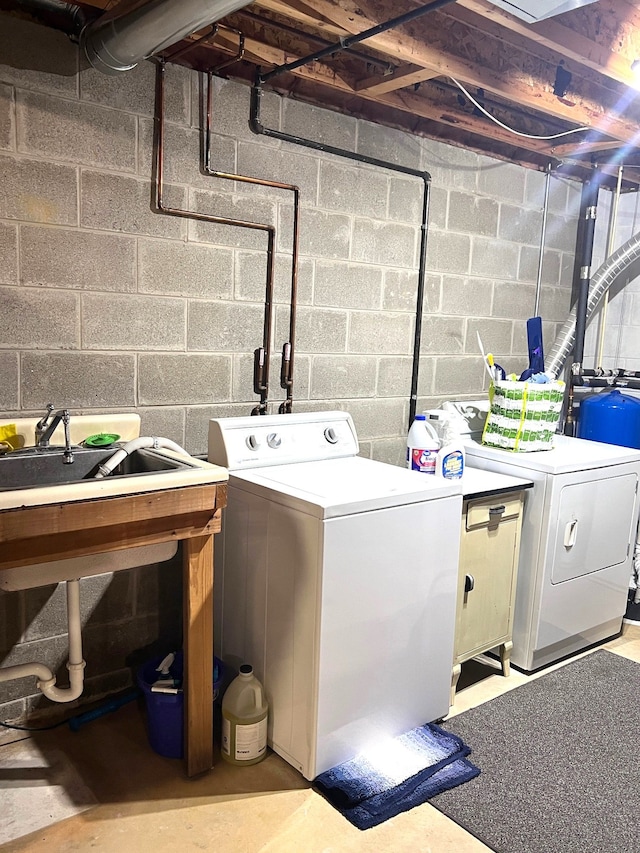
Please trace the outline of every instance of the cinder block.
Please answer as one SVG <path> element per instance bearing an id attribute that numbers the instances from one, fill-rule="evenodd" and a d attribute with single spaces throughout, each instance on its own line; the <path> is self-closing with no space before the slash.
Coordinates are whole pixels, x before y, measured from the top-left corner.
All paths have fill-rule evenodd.
<path id="1" fill-rule="evenodd" d="M 351 313 L 347 346 L 348 352 L 359 353 L 379 353 L 383 354 L 396 353 L 401 355 L 409 353 L 412 347 L 414 318 L 409 314 L 397 314 L 389 312 L 355 312 Z"/>
<path id="2" fill-rule="evenodd" d="M 0 185 L 2 189 L 0 196 L 0 218 L 55 224 L 76 225 L 78 216 L 77 207 L 77 171 L 74 167 L 46 163 L 28 159 L 0 155 Z"/>
<path id="3" fill-rule="evenodd" d="M 386 217 L 389 188 L 388 178 L 381 170 L 363 166 L 356 163 L 349 164 L 337 163 L 333 159 L 320 161 L 319 190 L 318 204 L 320 208 L 335 211 L 382 219 Z"/>
<path id="4" fill-rule="evenodd" d="M 64 353 L 40 353 L 32 352 L 21 355 L 22 404 L 24 408 L 39 411 L 51 400 L 61 407 L 68 407 L 72 412 L 79 409 L 112 408 L 117 410 L 135 405 L 134 383 L 135 369 L 135 356 L 126 354 Z"/>
<path id="5" fill-rule="evenodd" d="M 464 349 L 464 318 L 441 315 L 425 315 L 422 320 L 421 347 L 421 353 L 428 354 L 462 353 Z"/>
<path id="6" fill-rule="evenodd" d="M 562 253 L 560 263 L 560 278 L 559 283 L 561 286 L 571 288 L 573 284 L 573 280 L 575 263 L 575 254 L 567 253 Z"/>
<path id="7" fill-rule="evenodd" d="M 207 404 L 219 401 L 228 401 L 230 397 L 231 383 L 231 357 L 226 355 L 196 354 L 165 355 L 151 354 L 143 354 L 138 357 L 138 375 L 139 401 L 141 405 L 182 405 Z"/>
<path id="8" fill-rule="evenodd" d="M 288 98 L 282 98 L 282 128 L 288 134 L 316 141 L 349 151 L 355 151 L 358 121 L 354 118 L 331 110 L 325 109 Z"/>
<path id="9" fill-rule="evenodd" d="M 540 314 L 546 319 L 562 322 L 567 318 L 570 309 L 571 293 L 568 288 L 543 286 L 541 291 L 540 302 Z"/>
<path id="10" fill-rule="evenodd" d="M 298 313 L 296 329 L 296 349 L 302 353 L 342 353 L 346 351 L 347 328 L 347 312 L 343 311 L 315 308 L 301 307 Z M 277 339 L 281 340 L 284 336 L 280 331 L 282 324 L 279 319 L 276 327 Z"/>
<path id="11" fill-rule="evenodd" d="M 186 410 L 186 430 L 185 449 L 192 454 L 206 454 L 208 450 L 208 426 L 210 418 L 250 416 L 252 408 L 244 402 L 239 404 L 226 402 L 222 402 L 214 405 L 189 405 Z"/>
<path id="12" fill-rule="evenodd" d="M 540 258 L 540 249 L 528 246 L 522 246 L 520 250 L 520 259 L 518 273 L 518 279 L 521 281 L 537 281 L 538 277 L 538 270 Z M 560 272 L 561 253 L 552 249 L 544 249 L 541 281 L 546 284 L 558 284 Z"/>
<path id="13" fill-rule="evenodd" d="M 253 137 L 250 142 L 238 142 L 237 163 L 238 174 L 298 186 L 300 193 L 300 202 L 306 206 L 316 206 L 318 193 L 318 173 L 320 161 L 318 155 L 302 147 L 288 146 L 275 150 L 262 144 L 262 137 Z M 284 189 L 262 188 L 268 198 L 280 201 L 288 201 L 293 199 L 293 191 Z M 248 193 L 252 185 L 244 184 Z"/>
<path id="14" fill-rule="evenodd" d="M 515 283 L 505 282 L 496 282 L 494 289 L 493 309 L 492 313 L 494 317 L 523 321 L 533 315 L 535 306 L 535 286 L 519 282 Z"/>
<path id="15" fill-rule="evenodd" d="M 171 184 L 185 184 L 191 187 L 198 187 L 209 191 L 230 193 L 234 191 L 237 185 L 235 181 L 215 177 L 202 173 L 202 159 L 200 151 L 200 134 L 198 129 L 165 123 L 164 132 L 163 171 L 164 182 Z M 154 122 L 150 119 L 140 119 L 139 124 L 138 157 L 138 173 L 150 179 L 155 166 L 156 153 L 153 144 Z M 227 172 L 235 173 L 235 142 L 227 137 L 213 135 L 211 169 Z"/>
<path id="16" fill-rule="evenodd" d="M 190 193 L 190 209 L 216 217 L 268 226 L 275 226 L 277 209 L 275 203 L 256 198 L 256 194 L 241 194 L 231 194 L 227 188 L 222 188 L 222 182 L 218 182 L 215 192 L 195 190 Z M 267 231 L 239 225 L 218 224 L 202 221 L 191 221 L 189 229 L 189 239 L 236 248 L 267 249 L 268 241 Z"/>
<path id="17" fill-rule="evenodd" d="M 87 350 L 184 350 L 185 342 L 185 300 L 147 296 L 86 293 L 82 298 L 82 347 Z"/>
<path id="18" fill-rule="evenodd" d="M 453 191 L 449 192 L 449 202 L 447 222 L 448 229 L 491 237 L 495 237 L 497 233 L 499 206 L 497 202 L 492 199 L 479 196 L 475 194 Z"/>
<path id="19" fill-rule="evenodd" d="M 104 167 L 126 172 L 135 172 L 136 149 L 136 118 L 124 113 L 94 105 L 18 90 L 16 102 L 17 134 L 18 151 L 96 167 Z"/>
<path id="20" fill-rule="evenodd" d="M 348 216 L 314 209 L 302 208 L 300 214 L 300 252 L 311 257 L 348 260 L 351 235 L 351 220 Z M 283 208 L 281 218 L 281 232 L 290 227 L 291 217 L 291 208 Z M 291 244 L 287 239 L 286 246 Z"/>
<path id="21" fill-rule="evenodd" d="M 78 343 L 79 300 L 77 295 L 63 292 L 49 292 L 38 289 L 14 287 L 1 287 L 0 292 L 0 340 L 4 347 L 17 349 L 31 347 L 35 349 L 57 348 L 64 349 L 77 349 Z M 57 319 L 52 323 L 52 316 Z"/>
<path id="22" fill-rule="evenodd" d="M 310 397 L 314 399 L 348 399 L 360 397 L 371 397 L 375 396 L 376 374 L 376 360 L 369 357 L 345 356 L 317 356 L 313 358 L 312 363 Z"/>
<path id="23" fill-rule="evenodd" d="M 527 170 L 515 164 L 507 163 L 484 157 L 480 157 L 478 180 L 478 191 L 495 199 L 523 203 L 525 194 L 525 179 Z"/>
<path id="24" fill-rule="evenodd" d="M 434 379 L 432 395 L 444 395 L 448 399 L 458 400 L 462 394 L 474 394 L 480 397 L 485 395 L 484 379 L 486 375 L 480 354 L 476 357 L 443 356 L 436 358 L 434 368 Z"/>
<path id="25" fill-rule="evenodd" d="M 471 238 L 467 235 L 444 231 L 430 230 L 428 238 L 426 260 L 428 270 L 435 272 L 444 272 L 464 274 L 469 272 L 471 245 Z"/>
<path id="26" fill-rule="evenodd" d="M 239 139 L 260 139 L 262 143 L 270 147 L 279 147 L 280 143 L 263 135 L 257 136 L 253 135 L 249 127 L 250 103 L 250 89 L 248 85 L 238 82 L 214 78 L 212 124 L 215 132 Z M 278 129 L 280 122 L 280 97 L 273 93 L 263 91 L 260 101 L 260 120 L 265 127 Z M 196 123 L 197 110 L 192 107 L 192 124 Z M 193 99 L 197 104 L 197 86 L 193 85 Z"/>
<path id="27" fill-rule="evenodd" d="M 0 411 L 6 412 L 18 407 L 19 396 L 18 392 L 19 388 L 18 357 L 17 353 L 0 351 L 0 375 L 3 379 L 0 382 Z"/>
<path id="28" fill-rule="evenodd" d="M 397 438 L 398 435 L 405 435 L 407 430 L 405 415 L 405 403 L 401 398 L 377 400 L 375 406 L 371 406 L 371 401 L 363 399 L 354 399 L 343 406 L 351 415 L 354 421 L 359 441 L 367 441 L 390 437 Z"/>
<path id="29" fill-rule="evenodd" d="M 354 220 L 353 231 L 353 242 L 351 256 L 353 260 L 396 267 L 413 267 L 416 263 L 419 228 L 415 228 L 407 225 L 358 218 Z"/>
<path id="30" fill-rule="evenodd" d="M 145 239 L 139 239 L 138 244 L 138 288 L 139 292 L 191 297 L 228 298 L 232 295 L 233 279 L 233 254 L 232 250 L 194 243 Z"/>
<path id="31" fill-rule="evenodd" d="M 429 191 L 429 204 L 428 221 L 427 225 L 428 229 L 434 228 L 444 230 L 446 229 L 446 221 L 448 213 L 448 191 L 442 187 L 431 183 Z"/>
<path id="32" fill-rule="evenodd" d="M 60 675 L 61 683 L 67 671 L 64 665 L 68 657 L 68 643 L 66 633 L 66 617 L 63 622 L 57 623 L 52 634 L 45 639 L 32 642 L 16 642 L 3 659 L 3 667 L 18 665 L 38 661 L 51 669 L 56 674 Z M 34 683 L 26 686 L 23 679 L 16 679 L 0 684 L 0 706 L 21 699 L 32 691 L 40 693 Z M 21 595 L 27 595 L 37 590 L 31 590 Z"/>
<path id="33" fill-rule="evenodd" d="M 383 306 L 384 310 L 416 312 L 417 308 L 418 271 L 398 270 L 386 270 L 383 297 Z M 423 300 L 423 310 L 431 312 L 439 312 L 441 303 L 441 276 L 439 275 L 425 272 Z"/>
<path id="34" fill-rule="evenodd" d="M 398 177 L 394 175 L 389 180 L 388 218 L 395 221 L 409 222 L 415 224 L 420 224 L 422 219 L 425 185 L 424 181 L 416 177 L 412 178 Z M 432 194 L 431 203 L 435 199 Z M 366 210 L 362 213 L 367 214 Z M 372 213 L 368 215 L 376 215 Z"/>
<path id="35" fill-rule="evenodd" d="M 374 441 L 372 442 L 370 458 L 383 463 L 394 465 L 400 467 L 406 467 L 406 445 L 403 438 L 391 438 Z"/>
<path id="36" fill-rule="evenodd" d="M 426 170 L 432 177 L 433 185 L 440 188 L 457 189 L 468 192 L 475 192 L 477 188 L 477 176 L 481 158 L 474 152 L 440 142 L 436 140 L 422 139 L 422 169 Z"/>
<path id="37" fill-rule="evenodd" d="M 138 409 L 138 413 L 141 417 L 140 434 L 144 436 L 160 436 L 174 441 L 184 448 L 186 412 L 184 408 L 162 406 L 157 408 L 147 407 Z"/>
<path id="38" fill-rule="evenodd" d="M 109 573 L 83 579 L 81 587 L 81 616 L 83 627 L 89 623 L 93 626 L 106 624 L 118 620 L 132 618 L 134 611 L 134 573 L 130 571 Z"/>
<path id="39" fill-rule="evenodd" d="M 149 181 L 111 174 L 83 170 L 81 174 L 81 225 L 88 228 L 180 239 L 186 235 L 187 225 L 186 219 L 179 217 L 157 212 L 152 201 L 152 189 Z M 185 189 L 169 185 L 165 189 L 164 203 L 168 206 L 185 209 L 187 201 Z"/>
<path id="40" fill-rule="evenodd" d="M 396 164 L 416 169 L 420 169 L 421 153 L 421 142 L 420 138 L 399 130 L 363 120 L 358 120 L 358 129 L 357 149 L 358 153 Z"/>
<path id="41" fill-rule="evenodd" d="M 12 225 L 4 224 L 0 223 L 0 284 L 17 284 L 17 227 Z"/>
<path id="42" fill-rule="evenodd" d="M 315 273 L 314 301 L 315 305 L 345 308 L 376 309 L 381 307 L 382 279 L 382 270 L 377 267 L 318 260 L 316 264 Z"/>
<path id="43" fill-rule="evenodd" d="M 519 246 L 515 243 L 500 242 L 480 237 L 473 237 L 470 269 L 472 275 L 488 278 L 516 280 L 518 272 Z"/>
<path id="44" fill-rule="evenodd" d="M 25 89 L 34 89 L 55 94 L 63 94 L 68 97 L 77 97 L 78 49 L 63 32 L 11 16 L 3 15 L 2 24 L 0 28 L 0 80 Z"/>
<path id="45" fill-rule="evenodd" d="M 541 238 L 542 224 L 542 213 L 537 210 L 532 210 L 507 204 L 500 204 L 500 220 L 498 234 L 500 239 L 539 247 Z"/>
<path id="46" fill-rule="evenodd" d="M 141 62 L 133 69 L 125 73 L 114 75 L 107 75 L 90 67 L 83 67 L 79 75 L 80 96 L 81 100 L 110 107 L 117 110 L 153 117 L 155 108 L 155 89 L 156 63 L 150 60 Z M 195 73 L 186 67 L 171 63 L 166 66 L 165 75 L 165 117 L 167 121 L 183 124 L 189 124 L 191 103 L 190 90 L 190 76 Z"/>
<path id="47" fill-rule="evenodd" d="M 176 555 L 171 561 L 140 567 L 135 571 L 136 597 L 136 615 L 152 615 L 157 612 L 171 613 L 180 607 L 182 599 L 182 574 L 179 555 Z"/>
<path id="48" fill-rule="evenodd" d="M 567 216 L 562 216 L 551 213 L 548 216 L 545 241 L 545 245 L 550 248 L 568 252 L 575 252 L 577 232 L 577 219 Z"/>
<path id="49" fill-rule="evenodd" d="M 267 255 L 263 252 L 249 252 L 237 251 L 236 256 L 234 294 L 237 300 L 258 302 L 264 301 L 266 292 Z M 292 275 L 292 256 L 279 252 L 275 255 L 274 280 L 274 302 L 290 304 L 291 299 Z M 314 264 L 311 260 L 298 257 L 297 276 L 297 304 L 311 304 L 313 297 L 313 286 Z"/>
<path id="50" fill-rule="evenodd" d="M 431 395 L 433 392 L 434 374 L 436 361 L 434 357 L 428 356 L 420 356 L 418 366 L 419 370 L 418 375 L 418 396 L 421 398 Z M 422 411 L 428 405 L 422 404 L 416 411 Z"/>
<path id="51" fill-rule="evenodd" d="M 388 397 L 409 396 L 411 386 L 412 366 L 413 362 L 411 357 L 383 357 L 378 360 L 378 370 L 375 397 Z"/>
<path id="52" fill-rule="evenodd" d="M 442 313 L 471 316 L 490 316 L 492 312 L 492 303 L 494 288 L 493 282 L 483 279 L 451 276 L 445 275 L 442 282 Z"/>
<path id="53" fill-rule="evenodd" d="M 509 354 L 511 350 L 513 324 L 512 320 L 490 319 L 482 319 L 468 318 L 467 322 L 465 352 L 475 355 L 479 353 L 477 336 L 479 332 L 485 351 L 493 353 L 497 362 L 502 354 Z M 508 364 L 501 364 L 507 373 L 512 372 Z"/>
<path id="54" fill-rule="evenodd" d="M 238 303 L 203 301 L 192 301 L 188 307 L 187 346 L 189 350 L 201 350 L 211 352 L 251 352 L 262 344 L 264 311 L 262 306 L 245 303 Z"/>
<path id="55" fill-rule="evenodd" d="M 136 245 L 133 238 L 111 234 L 103 234 L 64 229 L 26 226 L 21 227 L 20 253 L 21 263 L 21 282 L 26 285 L 84 290 L 123 291 L 129 292 L 136 290 L 135 271 Z"/>
<path id="56" fill-rule="evenodd" d="M 0 149 L 10 150 L 15 149 L 14 124 L 14 109 L 13 90 L 11 86 L 0 84 Z"/>

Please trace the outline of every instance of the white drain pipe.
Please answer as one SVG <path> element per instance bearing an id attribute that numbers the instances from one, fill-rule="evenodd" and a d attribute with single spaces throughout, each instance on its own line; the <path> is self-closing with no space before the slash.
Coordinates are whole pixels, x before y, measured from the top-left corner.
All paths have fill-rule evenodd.
<path id="1" fill-rule="evenodd" d="M 69 688 L 60 688 L 56 686 L 56 677 L 46 665 L 37 662 L 33 662 L 0 668 L 0 682 L 31 676 L 38 678 L 37 686 L 48 699 L 61 703 L 74 701 L 82 694 L 83 690 L 85 662 L 82 655 L 79 579 L 66 581 L 68 628 L 68 636 L 69 654 L 67 666 L 70 684 Z"/>
<path id="2" fill-rule="evenodd" d="M 169 439 L 158 437 L 139 437 L 128 442 L 118 449 L 114 453 L 108 460 L 100 465 L 94 478 L 103 478 L 108 475 L 129 455 L 136 450 L 144 448 L 150 448 L 154 449 L 163 448 L 171 450 L 176 453 L 186 456 L 191 456 L 181 446 Z"/>

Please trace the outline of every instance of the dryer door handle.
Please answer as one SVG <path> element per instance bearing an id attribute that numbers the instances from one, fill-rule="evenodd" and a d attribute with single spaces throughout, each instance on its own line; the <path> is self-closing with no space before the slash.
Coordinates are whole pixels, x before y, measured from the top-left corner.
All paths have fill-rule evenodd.
<path id="1" fill-rule="evenodd" d="M 578 521 L 579 520 L 575 518 L 568 522 L 565 528 L 564 540 L 564 544 L 565 548 L 571 548 L 575 545 L 577 536 Z"/>

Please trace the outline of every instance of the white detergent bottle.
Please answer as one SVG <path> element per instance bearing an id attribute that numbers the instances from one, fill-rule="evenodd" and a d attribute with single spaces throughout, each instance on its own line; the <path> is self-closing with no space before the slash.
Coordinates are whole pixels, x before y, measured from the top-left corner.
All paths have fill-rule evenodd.
<path id="1" fill-rule="evenodd" d="M 436 476 L 446 479 L 456 480 L 462 478 L 464 472 L 465 462 L 465 456 L 463 444 L 453 442 L 452 443 L 444 444 L 437 453 L 436 462 Z"/>
<path id="2" fill-rule="evenodd" d="M 224 695 L 222 703 L 222 738 L 221 753 L 224 760 L 234 765 L 253 765 L 263 760 L 266 756 L 268 705 L 261 682 L 253 675 L 252 665 L 244 664 L 240 668 L 238 676 L 231 682 Z"/>
<path id="3" fill-rule="evenodd" d="M 407 437 L 407 467 L 411 470 L 429 474 L 436 474 L 436 460 L 440 445 L 436 432 L 431 425 L 426 422 L 426 415 L 418 414 L 412 424 Z"/>

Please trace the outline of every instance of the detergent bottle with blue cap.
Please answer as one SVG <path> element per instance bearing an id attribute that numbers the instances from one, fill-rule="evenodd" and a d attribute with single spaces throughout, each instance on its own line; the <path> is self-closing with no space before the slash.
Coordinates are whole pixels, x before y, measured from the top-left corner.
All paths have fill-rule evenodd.
<path id="1" fill-rule="evenodd" d="M 407 466 L 409 470 L 430 474 L 436 474 L 436 458 L 441 445 L 436 432 L 432 426 L 426 422 L 426 416 L 422 414 L 417 414 L 412 424 L 407 437 Z"/>

